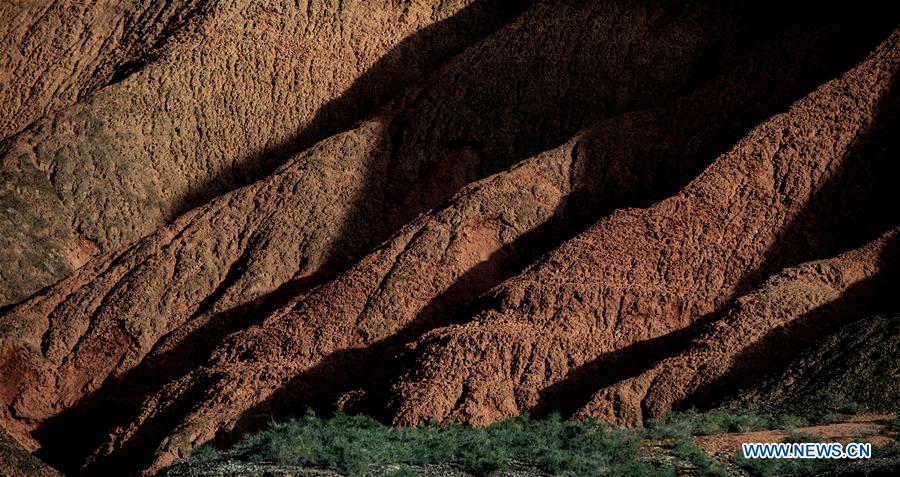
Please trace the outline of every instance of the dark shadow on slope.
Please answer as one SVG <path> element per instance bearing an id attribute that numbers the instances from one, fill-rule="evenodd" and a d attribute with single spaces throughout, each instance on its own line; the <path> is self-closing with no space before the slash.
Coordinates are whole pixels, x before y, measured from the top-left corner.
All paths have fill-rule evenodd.
<path id="1" fill-rule="evenodd" d="M 719 379 L 700 388 L 682 401 L 681 407 L 709 408 L 783 371 L 785 366 L 804 351 L 841 327 L 866 317 L 896 310 L 900 302 L 894 294 L 900 277 L 900 236 L 895 235 L 883 248 L 880 260 L 880 272 L 874 276 L 850 287 L 840 297 L 766 333 L 763 337 L 746 348 L 735 357 L 733 366 Z"/>
<path id="2" fill-rule="evenodd" d="M 299 375 L 271 397 L 244 414 L 231 434 L 218 436 L 217 441 L 228 442 L 250 430 L 256 430 L 275 417 L 286 418 L 293 415 L 296 408 L 303 410 L 310 405 L 327 414 L 333 411 L 333 403 L 346 392 L 362 389 L 372 391 L 401 365 L 400 352 L 405 344 L 431 329 L 453 323 L 463 317 L 475 306 L 474 300 L 494 283 L 519 272 L 520 268 L 537 257 L 529 255 L 530 251 L 544 249 L 540 245 L 560 233 L 559 221 L 563 219 L 557 214 L 555 218 L 499 251 L 461 277 L 443 293 L 428 304 L 412 322 L 393 335 L 366 348 L 345 348 L 332 353 L 318 365 Z M 215 383 L 192 382 L 190 389 L 162 414 L 145 423 L 139 437 L 129 441 L 111 457 L 80 470 L 87 475 L 114 475 L 128 472 L 148 464 L 158 444 L 191 410 L 196 401 L 204 398 L 204 390 Z M 88 455 L 75 455 L 69 459 L 69 472 L 78 473 L 77 464 Z M 94 442 L 86 451 L 93 450 L 99 442 Z M 492 275 L 493 279 L 485 281 L 485 273 Z M 97 438 L 104 437 L 100 428 Z M 378 363 L 378 368 L 373 369 L 372 363 Z"/>
<path id="3" fill-rule="evenodd" d="M 817 184 L 809 202 L 776 239 L 765 255 L 763 262 L 750 273 L 746 274 L 738 288 L 739 293 L 745 293 L 756 288 L 766 277 L 783 269 L 816 259 L 831 257 L 866 243 L 900 222 L 900 209 L 890 205 L 896 203 L 896 188 L 900 181 L 900 122 L 900 79 L 896 76 L 891 79 L 889 90 L 879 103 L 870 128 L 855 138 L 838 169 L 821 184 Z"/>
<path id="4" fill-rule="evenodd" d="M 258 317 L 267 316 L 317 285 L 332 278 L 328 276 L 293 279 L 283 284 L 277 289 L 255 300 L 205 318 L 199 324 L 189 320 L 184 326 L 195 327 L 162 352 L 160 344 L 166 344 L 168 336 L 161 339 L 156 346 L 138 365 L 117 378 L 109 379 L 98 389 L 84 397 L 71 407 L 44 422 L 32 435 L 42 444 L 38 456 L 69 475 L 77 475 L 82 462 L 108 437 L 110 430 L 125 425 L 136 416 L 144 399 L 156 392 L 168 382 L 176 380 L 207 359 L 212 351 L 230 334 L 255 324 Z"/>
<path id="5" fill-rule="evenodd" d="M 746 276 L 734 298 L 757 287 L 771 274 L 809 260 L 834 256 L 845 250 L 855 248 L 874 238 L 900 221 L 900 212 L 885 213 L 884 204 L 891 203 L 890 194 L 900 178 L 900 161 L 896 160 L 899 145 L 897 136 L 898 92 L 894 86 L 882 100 L 872 128 L 858 137 L 839 169 L 813 195 L 812 199 L 772 248 L 764 265 Z M 703 329 L 693 326 L 665 336 L 633 345 L 618 352 L 606 354 L 570 373 L 568 377 L 544 390 L 539 404 L 531 411 L 538 415 L 557 409 L 567 415 L 584 406 L 596 391 L 639 373 L 665 358 L 676 355 L 690 344 L 690 339 Z M 707 388 L 705 401 L 687 400 L 691 404 L 701 406 L 711 402 L 721 386 Z M 862 305 L 873 300 L 876 296 L 854 297 Z M 725 305 L 719 313 L 728 309 L 730 303 Z"/>
<path id="6" fill-rule="evenodd" d="M 100 88 L 121 82 L 150 63 L 158 59 L 160 51 L 172 36 L 196 17 L 203 17 L 214 5 L 208 0 L 192 0 L 183 5 L 178 2 L 165 2 L 153 4 L 138 18 L 127 17 L 127 21 L 123 28 L 124 35 L 121 41 L 121 48 L 130 52 L 128 57 L 114 64 L 104 64 L 95 72 L 97 76 L 93 82 L 85 86 L 78 94 L 79 101 Z M 153 24 L 161 19 L 166 20 L 149 32 L 131 26 Z"/>
<path id="7" fill-rule="evenodd" d="M 537 417 L 545 417 L 553 412 L 558 412 L 565 417 L 570 417 L 581 408 L 588 403 L 597 390 L 610 386 L 618 382 L 638 375 L 660 361 L 689 348 L 695 338 L 701 335 L 708 325 L 721 317 L 721 312 L 715 312 L 700 318 L 689 326 L 662 336 L 634 343 L 614 351 L 602 354 L 597 358 L 574 369 L 562 380 L 541 390 L 538 403 L 529 410 L 530 415 Z"/>
<path id="8" fill-rule="evenodd" d="M 411 106 L 392 127 L 394 141 L 383 146 L 393 154 L 387 167 L 373 172 L 367 183 L 366 199 L 357 205 L 335 247 L 349 252 L 328 267 L 333 269 L 328 276 L 332 276 L 370 246 L 386 237 L 416 213 L 439 203 L 451 194 L 459 185 L 515 162 L 521 155 L 545 146 L 545 138 L 523 140 L 520 151 L 496 151 L 485 153 L 477 141 L 459 140 L 437 141 L 444 149 L 442 161 L 425 162 L 423 169 L 407 174 L 389 167 L 418 162 L 412 160 L 430 152 L 428 148 L 410 147 L 407 130 L 416 110 L 428 101 L 414 95 L 407 99 Z M 375 362 L 370 360 L 392 358 L 405 342 L 442 323 L 451 323 L 471 313 L 446 311 L 448 306 L 452 309 L 464 309 L 465 296 L 481 294 L 491 284 L 509 276 L 530 260 L 591 221 L 578 219 L 570 223 L 561 236 L 524 245 L 526 259 L 519 259 L 505 275 L 491 280 L 482 280 L 483 267 L 470 271 L 471 280 L 480 283 L 476 289 L 467 289 L 470 285 L 452 290 L 453 299 L 439 298 L 428 308 L 437 318 L 421 318 L 407 330 L 366 350 L 340 351 L 324 363 L 287 386 L 279 395 L 280 404 L 269 405 L 268 411 L 251 412 L 244 421 L 248 427 L 255 418 L 250 415 L 269 412 L 291 416 L 304 407 L 290 398 L 309 388 L 309 382 L 335 391 L 320 394 L 329 398 L 314 400 L 322 403 L 319 407 L 330 406 L 329 401 L 356 387 L 372 387 L 363 380 L 372 376 L 359 376 L 360 364 Z M 215 325 L 202 328 L 184 340 L 182 348 L 164 360 L 177 365 L 170 369 L 156 369 L 153 360 L 148 360 L 123 383 L 141 383 L 140 392 L 129 394 L 136 400 L 150 395 L 166 380 L 175 378 L 202 361 L 222 337 L 244 328 L 264 316 L 261 310 L 275 310 L 299 290 L 287 290 L 261 309 L 240 307 L 226 318 L 215 317 Z M 712 160 L 718 152 L 743 134 L 749 125 L 789 102 L 794 96 L 789 93 L 759 109 L 750 109 L 755 112 L 712 134 L 707 129 L 693 130 L 691 135 L 676 133 L 672 140 L 677 149 L 679 142 L 699 141 L 705 145 L 688 151 L 704 151 L 691 164 L 702 164 Z M 182 408 L 175 406 L 157 422 L 149 422 L 140 438 L 114 455 L 109 461 L 94 468 L 115 469 L 131 468 L 142 453 L 153 452 L 155 445 L 191 406 L 185 401 Z M 65 467 L 75 472 L 84 457 L 83 452 L 70 453 L 61 448 L 68 429 L 84 432 L 83 423 L 91 420 L 73 411 L 68 417 L 41 427 L 46 440 L 58 440 L 59 445 L 46 447 L 48 456 L 65 463 Z M 600 209 L 609 209 L 641 199 L 624 194 L 611 194 Z M 108 409 L 101 398 L 91 403 L 88 398 L 81 409 L 89 409 L 88 415 L 103 415 Z M 103 432 L 118 423 L 127 422 L 130 416 L 116 416 L 97 427 L 95 435 L 103 438 Z M 348 376 L 346 380 L 329 384 L 329 374 L 335 370 L 345 370 Z M 703 60 L 702 74 L 691 78 L 687 83 L 703 80 L 710 71 L 708 57 Z M 798 83 L 811 87 L 822 77 L 812 73 L 808 78 Z M 554 134 L 553 140 L 559 140 L 554 137 L 580 125 L 575 121 Z M 460 115 L 462 122 L 478 111 L 451 111 Z M 104 394 L 117 395 L 109 389 L 131 390 L 130 386 L 117 384 L 118 388 L 105 388 Z M 518 139 L 515 133 L 501 130 L 508 142 Z M 135 411 L 135 400 L 124 405 L 127 415 Z M 657 190 L 676 189 L 680 186 L 675 179 L 670 184 Z M 295 153 L 292 146 L 284 148 L 283 159 Z M 834 67 L 839 71 L 847 65 L 836 59 Z M 388 380 L 395 367 L 386 366 L 392 371 L 377 379 Z M 765 102 L 768 97 L 764 90 L 756 100 Z M 423 143 L 430 146 L 436 144 L 432 138 Z M 691 175 L 689 171 L 678 176 L 685 179 Z M 652 151 L 643 154 L 652 157 Z M 656 184 L 664 184 L 660 178 Z M 596 207 L 592 204 L 584 208 Z"/>
<path id="9" fill-rule="evenodd" d="M 861 406 L 868 412 L 889 414 L 900 408 L 900 317 L 897 313 L 867 317 L 844 326 L 823 340 L 817 342 L 786 368 L 784 372 L 762 383 L 754 382 L 749 392 L 740 392 L 733 401 L 729 399 L 725 406 L 744 409 L 752 408 L 775 414 L 790 414 L 809 418 L 815 422 L 824 420 L 830 414 L 846 414 Z M 889 304 L 894 311 L 900 309 L 900 301 Z"/>
<path id="10" fill-rule="evenodd" d="M 539 4 L 529 10 L 530 2 L 499 0 L 478 3 L 402 42 L 351 85 L 346 94 L 322 107 L 308 127 L 282 143 L 274 144 L 237 162 L 236 166 L 194 188 L 194 192 L 177 201 L 174 213 L 180 213 L 225 190 L 262 178 L 297 153 L 320 140 L 379 112 L 391 119 L 391 159 L 381 174 L 374 174 L 362 196 L 383 202 L 387 212 L 380 213 L 394 229 L 411 217 L 442 202 L 459 187 L 484 176 L 504 170 L 524 158 L 562 143 L 577 131 L 611 115 L 637 108 L 644 108 L 686 92 L 713 77 L 729 55 L 740 53 L 741 47 L 783 21 L 762 20 L 755 2 L 739 2 L 740 8 L 725 8 L 713 1 L 694 2 L 685 8 L 687 19 L 680 21 L 665 5 L 619 5 L 615 2 Z M 619 8 L 655 18 L 654 28 L 645 32 L 618 17 L 615 32 L 592 28 L 589 18 L 607 15 Z M 608 45 L 612 34 L 643 35 L 628 53 Z M 502 29 L 500 35 L 490 35 L 522 11 L 520 27 Z M 605 58 L 594 50 L 615 52 L 622 57 Z M 350 218 L 369 220 L 372 214 L 361 211 Z M 390 101 L 401 90 L 406 92 Z"/>
<path id="11" fill-rule="evenodd" d="M 474 297 L 514 274 L 529 262 L 524 257 L 537 257 L 579 231 L 610 210 L 647 200 L 656 201 L 665 193 L 677 191 L 692 177 L 697 169 L 705 166 L 762 119 L 782 109 L 826 79 L 843 72 L 850 62 L 859 60 L 867 49 L 883 39 L 881 31 L 851 46 L 838 33 L 818 35 L 803 30 L 797 38 L 789 36 L 773 42 L 751 65 L 737 68 L 735 78 L 746 78 L 747 85 L 711 81 L 707 100 L 680 100 L 657 120 L 664 125 L 650 132 L 640 121 L 620 123 L 618 117 L 602 123 L 616 125 L 616 130 L 591 131 L 576 149 L 579 175 L 573 188 L 578 191 L 544 228 L 556 233 L 537 231 L 516 243 L 529 244 L 510 268 L 512 272 L 483 281 L 484 267 L 496 268 L 487 263 L 472 270 L 453 287 L 457 288 L 472 276 L 483 283 L 475 289 L 466 287 L 468 296 Z M 343 407 L 385 418 L 386 387 L 409 362 L 402 351 L 405 345 L 431 329 L 462 321 L 486 305 L 480 301 L 463 307 L 452 289 L 433 301 L 419 317 L 400 332 L 367 348 L 336 351 L 315 368 L 295 378 L 265 403 L 246 413 L 233 431 L 217 438 L 222 445 L 272 419 L 283 419 L 303 413 L 305 403 L 323 413 L 331 411 L 339 399 Z M 627 350 L 604 357 L 596 364 L 614 362 L 621 364 L 633 359 L 641 351 L 663 349 L 659 344 L 683 345 L 699 329 L 699 325 L 681 333 L 634 345 Z M 784 55 L 784 42 L 806 48 L 813 57 L 818 50 L 830 50 L 830 54 L 816 57 L 818 62 L 798 69 L 793 58 Z M 605 175 L 613 162 L 634 167 L 627 176 L 635 182 L 633 187 L 611 187 L 621 179 L 618 168 Z M 611 143 L 628 152 L 619 156 L 602 150 Z M 540 413 L 552 410 L 552 396 L 534 411 Z M 562 384 L 559 395 L 572 394 L 571 387 Z M 846 33 L 842 26 L 830 24 L 831 31 Z M 709 96 L 722 99 L 722 105 L 708 103 Z M 628 148 L 635 142 L 646 144 L 636 148 Z M 372 370 L 371 363 L 380 363 L 377 370 Z"/>
<path id="12" fill-rule="evenodd" d="M 266 295 L 211 317 L 181 340 L 179 344 L 162 354 L 151 353 L 136 367 L 118 378 L 114 378 L 67 410 L 42 424 L 34 434 L 42 444 L 40 455 L 68 474 L 78 474 L 82 462 L 108 434 L 110 430 L 134 417 L 143 399 L 205 360 L 225 336 L 250 326 L 314 286 L 332 279 L 368 249 L 387 237 L 399 225 L 370 220 L 384 211 L 382 201 L 366 201 L 355 209 L 354 218 L 365 217 L 358 230 L 339 235 L 332 249 L 341 251 L 322 264 L 313 276 L 292 279 Z M 224 191 L 253 182 L 267 175 L 294 155 L 306 149 L 321 139 L 350 128 L 357 122 L 371 115 L 400 91 L 421 80 L 429 72 L 451 57 L 508 22 L 530 5 L 528 1 L 498 0 L 481 0 L 473 3 L 447 19 L 422 29 L 402 41 L 354 82 L 346 92 L 320 109 L 307 128 L 287 141 L 267 148 L 241 161 L 239 170 L 228 171 L 229 176 L 216 178 L 194 189 L 195 193 L 181 199 L 176 209 L 181 213 Z M 238 278 L 244 270 L 242 264 L 235 264 L 215 292 L 205 299 L 185 326 L 193 325 L 192 319 L 205 314 Z M 71 435 L 79 434 L 79 440 L 73 444 Z M 379 149 L 390 149 L 389 143 Z"/>
<path id="13" fill-rule="evenodd" d="M 174 201 L 172 218 L 204 203 L 213 197 L 264 178 L 295 155 L 328 137 L 351 128 L 357 123 L 374 115 L 400 93 L 424 80 L 427 75 L 449 59 L 506 24 L 530 5 L 532 1 L 502 0 L 477 0 L 446 19 L 421 29 L 401 41 L 354 81 L 346 91 L 320 108 L 307 126 L 288 139 L 269 145 L 261 150 L 235 162 L 233 166 L 193 187 L 190 193 Z"/>
<path id="14" fill-rule="evenodd" d="M 627 207 L 648 207 L 678 191 L 753 128 L 774 114 L 781 112 L 826 81 L 843 73 L 886 37 L 890 30 L 865 27 L 827 16 L 805 20 L 795 26 L 776 31 L 747 48 L 749 53 L 732 68 L 690 94 L 674 101 L 665 108 L 633 112 L 604 123 L 587 134 L 579 146 L 579 155 L 586 159 L 578 161 L 575 178 L 579 185 L 573 187 L 574 212 L 581 215 L 573 220 L 588 226 L 611 209 L 597 210 L 597 204 L 614 208 Z"/>

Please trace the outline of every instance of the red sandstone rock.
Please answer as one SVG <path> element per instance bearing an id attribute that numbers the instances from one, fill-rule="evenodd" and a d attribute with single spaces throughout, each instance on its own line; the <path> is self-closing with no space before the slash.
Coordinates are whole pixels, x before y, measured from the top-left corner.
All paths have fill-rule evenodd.
<path id="1" fill-rule="evenodd" d="M 502 23 L 513 9 L 501 1 L 397 2 L 361 0 L 312 2 L 239 0 L 207 3 L 153 52 L 131 52 L 147 64 L 128 75 L 31 124 L 0 147 L 0 289 L 0 306 L 14 303 L 59 280 L 100 252 L 114 250 L 146 235 L 190 209 L 223 192 L 259 179 L 318 140 L 349 128 L 432 69 Z M 154 18 L 142 27 L 154 33 L 166 16 L 192 1 L 176 2 L 160 11 L 135 0 L 108 7 L 75 1 L 55 3 L 39 12 L 28 6 L 21 16 L 40 16 L 26 36 L 38 45 L 19 47 L 41 58 L 8 58 L 9 87 L 0 96 L 22 98 L 24 111 L 14 102 L 1 101 L 0 115 L 15 119 L 62 107 L 72 96 L 93 90 L 80 84 L 109 76 L 95 72 L 83 75 L 70 70 L 105 62 L 116 64 L 129 55 L 113 45 L 148 41 L 125 25 L 132 17 L 120 14 L 109 20 L 110 10 L 130 12 L 139 23 L 146 14 Z M 12 30 L 9 40 L 16 43 L 19 29 L 32 24 L 26 21 Z M 59 100 L 42 94 L 45 87 L 58 91 Z M 20 93 L 25 89 L 39 96 L 33 101 Z"/>
<path id="2" fill-rule="evenodd" d="M 398 345 L 430 328 L 460 319 L 468 301 L 510 273 L 504 267 L 519 267 L 526 255 L 522 244 L 539 236 L 545 241 L 554 234 L 536 228 L 557 227 L 587 211 L 572 211 L 568 200 L 589 197 L 600 202 L 600 210 L 620 200 L 640 200 L 648 182 L 677 167 L 691 168 L 690 162 L 721 145 L 697 141 L 683 150 L 675 150 L 701 129 L 707 141 L 724 132 L 704 123 L 719 110 L 721 115 L 753 98 L 752 88 L 738 92 L 727 88 L 758 65 L 752 62 L 667 107 L 611 118 L 565 145 L 525 161 L 509 172 L 500 174 L 463 189 L 452 201 L 413 222 L 372 254 L 357 263 L 348 273 L 300 298 L 248 330 L 233 334 L 215 351 L 210 362 L 160 390 L 145 403 L 138 417 L 102 447 L 96 459 L 103 460 L 108 453 L 123 459 L 121 448 L 148 450 L 163 435 L 156 462 L 167 462 L 196 445 L 224 433 L 243 432 L 289 408 L 316 401 L 346 403 L 360 399 L 358 392 L 369 393 L 391 379 L 397 364 L 388 364 Z M 671 162 L 627 145 L 636 134 L 655 134 L 650 150 L 668 157 Z M 592 171 L 618 172 L 634 168 L 644 156 L 658 162 L 644 162 L 644 176 L 631 174 L 632 183 Z M 679 134 L 652 126 L 677 113 L 683 121 Z M 372 361 L 383 363 L 388 370 L 359 372 Z M 714 106 L 707 101 L 722 94 L 722 101 Z M 624 185 L 614 192 L 607 189 L 614 184 Z M 609 152 L 603 148 L 612 144 L 621 145 Z"/>
<path id="3" fill-rule="evenodd" d="M 498 2 L 423 2 L 410 4 L 326 2 L 261 4 L 256 2 L 167 3 L 158 11 L 137 1 L 129 16 L 117 17 L 113 6 L 22 8 L 28 31 L 11 27 L 4 41 L 32 38 L 0 63 L 22 73 L 4 93 L 23 99 L 0 112 L 11 132 L 44 115 L 0 149 L 0 304 L 13 302 L 64 276 L 62 281 L 0 312 L 0 423 L 23 447 L 37 449 L 68 473 L 151 473 L 204 442 L 229 440 L 271 419 L 296 415 L 308 405 L 366 411 L 412 424 L 430 417 L 480 424 L 520 412 L 562 409 L 634 423 L 674 406 L 722 398 L 717 386 L 773 365 L 771 357 L 745 354 L 779 325 L 794 322 L 811 307 L 854 296 L 860 311 L 876 302 L 872 296 L 851 295 L 857 283 L 893 266 L 874 258 L 892 236 L 838 256 L 900 222 L 898 214 L 879 212 L 899 174 L 890 160 L 896 152 L 898 32 L 843 77 L 826 83 L 883 37 L 871 21 L 862 29 L 842 15 L 790 15 L 759 29 L 761 6 L 727 11 L 713 1 L 680 6 L 623 2 L 537 2 L 527 7 Z M 78 46 L 72 56 L 53 55 L 45 74 L 28 58 L 57 44 Z M 818 334 L 840 321 L 833 309 Z M 801 341 L 785 334 L 777 345 L 786 348 Z M 699 374 L 684 364 L 709 363 Z M 791 268 L 813 257 L 837 257 Z M 46 25 L 70 24 L 52 35 Z"/>
<path id="4" fill-rule="evenodd" d="M 662 360 L 636 375 L 599 390 L 576 415 L 591 415 L 614 422 L 630 425 L 638 425 L 688 401 L 727 396 L 728 391 L 762 382 L 768 370 L 776 369 L 801 351 L 841 325 L 866 316 L 876 303 L 884 304 L 885 294 L 900 269 L 900 249 L 897 245 L 897 233 L 890 233 L 862 247 L 830 259 L 818 260 L 785 270 L 767 280 L 758 290 L 739 298 L 722 319 L 710 325 L 688 343 L 682 352 Z"/>
<path id="5" fill-rule="evenodd" d="M 754 272 L 780 265 L 766 260 L 768 254 L 789 265 L 790 253 L 800 256 L 810 244 L 784 243 L 783 238 L 808 207 L 814 207 L 814 195 L 843 169 L 873 166 L 853 154 L 876 123 L 882 106 L 894 104 L 891 88 L 900 67 L 900 33 L 895 32 L 864 62 L 756 128 L 677 195 L 649 208 L 618 211 L 551 253 L 519 276 L 491 291 L 491 304 L 469 323 L 435 331 L 420 343 L 417 361 L 396 388 L 396 423 L 420 423 L 432 417 L 481 424 L 526 411 L 539 404 L 540 392 L 563 379 L 576 368 L 603 355 L 686 327 L 723 307 Z M 775 246 L 783 247 L 778 256 L 771 252 Z"/>

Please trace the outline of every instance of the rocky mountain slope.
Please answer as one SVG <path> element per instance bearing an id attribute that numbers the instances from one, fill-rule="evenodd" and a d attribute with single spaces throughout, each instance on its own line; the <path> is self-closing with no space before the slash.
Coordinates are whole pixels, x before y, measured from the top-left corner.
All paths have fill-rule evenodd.
<path id="1" fill-rule="evenodd" d="M 893 410 L 898 399 L 898 374 L 900 370 L 897 348 L 900 335 L 897 328 L 900 324 L 896 315 L 870 317 L 846 325 L 821 342 L 819 346 L 812 347 L 795 359 L 783 373 L 774 374 L 766 380 L 757 380 L 739 398 L 728 404 L 736 406 L 749 406 L 781 412 L 790 412 L 797 415 L 806 414 L 812 417 L 824 417 L 856 408 L 872 410 Z"/>
<path id="2" fill-rule="evenodd" d="M 225 444 L 275 418 L 293 417 L 309 407 L 371 413 L 390 423 L 416 424 L 432 418 L 480 425 L 523 412 L 593 415 L 633 425 L 673 408 L 715 404 L 780 375 L 786 362 L 849 322 L 897 308 L 889 289 L 898 279 L 896 199 L 900 56 L 900 26 L 889 7 L 786 7 L 773 19 L 770 2 L 467 1 L 184 1 L 166 2 L 40 2 L 1 6 L 20 21 L 3 25 L 1 60 L 0 227 L 0 425 L 17 443 L 68 474 L 152 474 L 206 442 Z M 835 344 L 820 361 L 842 353 Z"/>

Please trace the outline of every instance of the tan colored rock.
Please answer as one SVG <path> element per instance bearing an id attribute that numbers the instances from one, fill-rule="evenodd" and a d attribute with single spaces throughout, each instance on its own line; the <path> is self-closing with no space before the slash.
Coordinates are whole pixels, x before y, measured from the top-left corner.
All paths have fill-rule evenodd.
<path id="1" fill-rule="evenodd" d="M 35 120 L 72 104 L 108 83 L 120 80 L 139 65 L 152 59 L 153 50 L 165 43 L 169 35 L 191 20 L 204 4 L 201 0 L 181 0 L 162 2 L 143 0 L 113 0 L 90 2 L 75 0 L 30 0 L 26 1 L 7 1 L 0 4 L 0 18 L 5 19 L 0 26 L 0 139 L 19 131 Z"/>
<path id="2" fill-rule="evenodd" d="M 103 88 L 71 106 L 39 120 L 3 145 L 0 165 L 0 287 L 0 304 L 13 303 L 60 279 L 99 252 L 108 251 L 142 237 L 186 211 L 223 192 L 258 179 L 321 138 L 352 126 L 410 83 L 492 29 L 509 13 L 501 2 L 487 2 L 422 0 L 410 3 L 359 1 L 314 2 L 235 0 L 208 4 L 199 20 L 178 31 L 153 55 L 157 58 L 120 81 Z M 99 28 L 97 37 L 108 32 Z"/>

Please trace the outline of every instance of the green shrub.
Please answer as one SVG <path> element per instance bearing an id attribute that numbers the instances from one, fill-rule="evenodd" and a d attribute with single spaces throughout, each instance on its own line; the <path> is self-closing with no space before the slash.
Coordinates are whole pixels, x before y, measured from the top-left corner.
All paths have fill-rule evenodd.
<path id="1" fill-rule="evenodd" d="M 692 437 L 688 436 L 679 436 L 676 440 L 676 444 L 673 453 L 674 457 L 681 461 L 690 463 L 697 467 L 698 471 L 702 475 L 713 477 L 726 477 L 728 474 L 727 470 L 717 462 L 695 443 Z"/>
<path id="2" fill-rule="evenodd" d="M 840 420 L 835 420 L 832 422 L 841 422 L 845 421 L 847 416 L 859 414 L 868 410 L 866 406 L 850 398 L 843 394 L 836 392 L 829 392 L 824 397 L 818 407 L 818 413 L 825 421 L 825 417 L 830 417 L 834 420 L 836 416 L 843 416 Z"/>
<path id="3" fill-rule="evenodd" d="M 273 423 L 263 432 L 246 438 L 227 454 L 231 459 L 324 468 L 351 475 L 386 475 L 401 477 L 416 475 L 415 467 L 437 464 L 453 466 L 475 475 L 485 475 L 517 463 L 559 476 L 658 477 L 675 475 L 674 465 L 690 463 L 704 476 L 726 477 L 726 469 L 703 451 L 690 436 L 696 435 L 803 426 L 806 421 L 789 416 L 780 417 L 754 413 L 736 414 L 724 409 L 703 413 L 692 411 L 670 413 L 649 423 L 646 430 L 623 429 L 596 420 L 566 421 L 557 414 L 537 421 L 523 416 L 503 420 L 483 428 L 433 422 L 421 427 L 388 427 L 369 417 L 339 414 L 324 420 L 310 411 L 302 418 L 283 423 Z M 800 461 L 745 459 L 736 454 L 732 461 L 754 476 L 766 476 L 793 472 L 802 473 L 826 468 L 827 462 L 810 460 Z M 654 438 L 674 437 L 673 464 L 655 465 L 641 458 L 640 440 L 643 435 Z M 193 459 L 216 459 L 217 453 L 213 448 L 202 448 L 195 451 Z M 786 442 L 815 441 L 815 436 L 793 433 L 786 437 Z"/>
<path id="4" fill-rule="evenodd" d="M 215 460 L 220 456 L 218 450 L 211 446 L 207 445 L 194 449 L 191 453 L 191 459 L 201 462 L 207 462 Z"/>
<path id="5" fill-rule="evenodd" d="M 795 416 L 775 416 L 750 412 L 740 414 L 724 409 L 718 409 L 704 413 L 699 413 L 693 410 L 677 412 L 670 412 L 658 419 L 652 419 L 648 422 L 646 435 L 651 438 L 676 437 L 698 435 L 707 435 L 734 432 L 746 432 L 758 430 L 779 429 L 790 429 L 806 425 L 806 420 Z"/>
<path id="6" fill-rule="evenodd" d="M 872 453 L 873 458 L 892 459 L 900 459 L 900 442 L 892 441 L 884 445 L 878 446 L 873 446 Z"/>
<path id="7" fill-rule="evenodd" d="M 845 422 L 848 418 L 848 416 L 844 414 L 831 412 L 833 413 L 828 413 L 822 416 L 820 420 L 822 423 L 829 424 L 833 424 Z"/>
<path id="8" fill-rule="evenodd" d="M 587 476 L 658 477 L 674 475 L 671 467 L 655 466 L 641 460 L 639 454 L 640 434 L 635 431 L 613 427 L 596 420 L 566 421 L 555 415 L 543 420 L 532 420 L 525 416 L 503 420 L 484 428 L 470 427 L 453 424 L 443 427 L 431 425 L 416 428 L 402 427 L 390 429 L 371 418 L 339 414 L 329 419 L 321 419 L 311 412 L 299 420 L 274 424 L 261 433 L 247 438 L 236 446 L 233 452 L 240 459 L 327 468 L 350 474 L 365 474 L 392 464 L 413 465 L 452 464 L 478 476 L 507 467 L 514 461 L 532 466 L 554 475 L 567 476 Z"/>
<path id="9" fill-rule="evenodd" d="M 895 417 L 895 418 L 887 422 L 887 425 L 890 430 L 896 432 L 900 432 L 900 412 L 898 412 Z"/>

